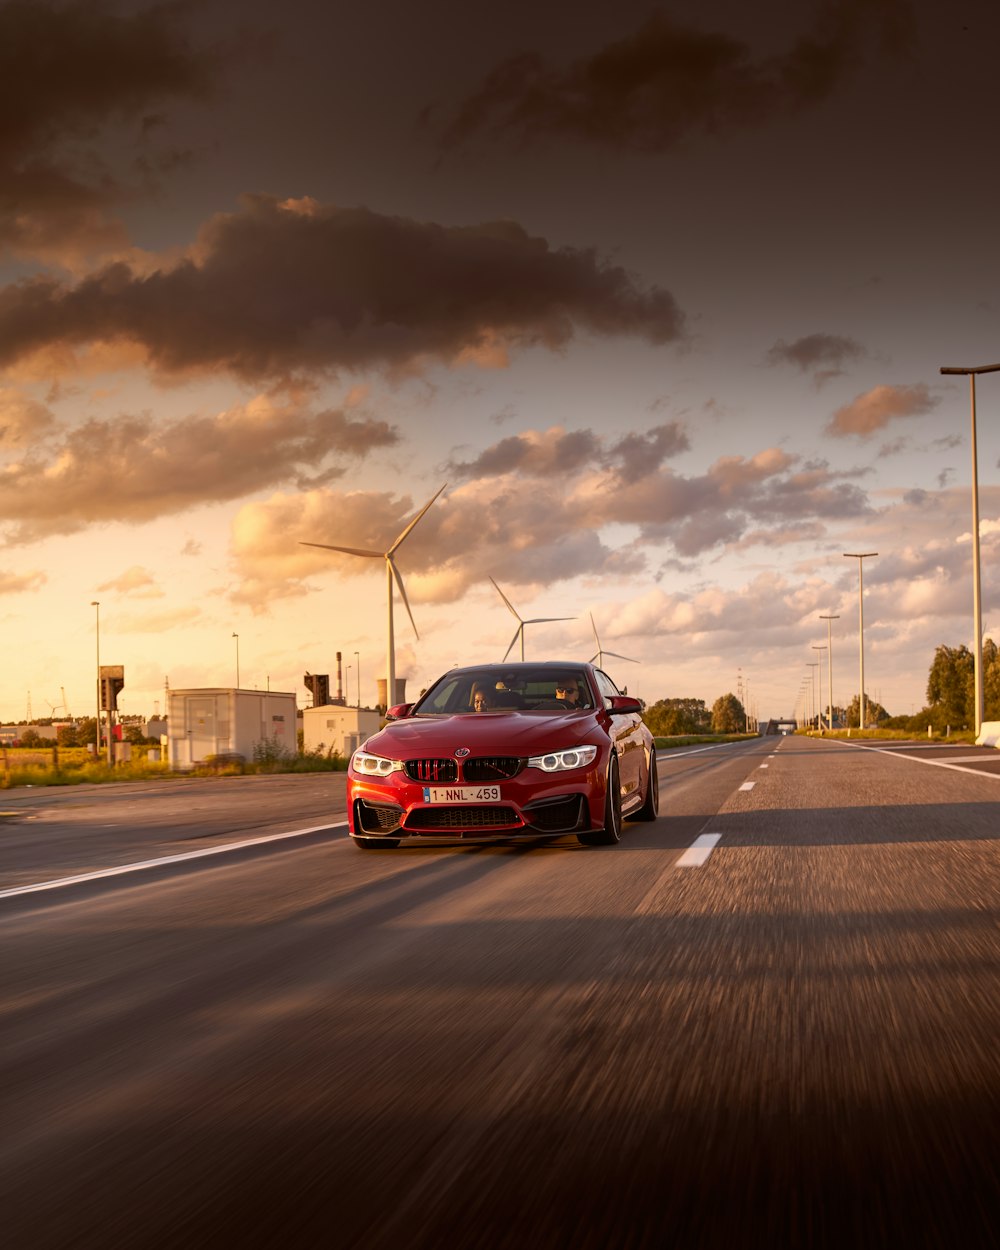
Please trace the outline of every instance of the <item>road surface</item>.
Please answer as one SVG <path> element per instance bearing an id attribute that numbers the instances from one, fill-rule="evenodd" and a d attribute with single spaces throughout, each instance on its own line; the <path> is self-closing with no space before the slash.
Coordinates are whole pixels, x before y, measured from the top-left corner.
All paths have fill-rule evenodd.
<path id="1" fill-rule="evenodd" d="M 363 853 L 345 839 L 342 777 L 246 778 L 78 795 L 6 793 L 1 917 L 0 1202 L 6 1244 L 16 1247 L 202 1246 L 465 1247 L 987 1247 L 1000 1240 L 1000 753 L 967 748 L 883 749 L 794 737 L 661 755 L 662 817 L 652 825 L 629 825 L 620 847 L 581 848 L 575 842 Z M 38 891 L 29 886 L 86 874 L 89 881 Z M 263 842 L 297 828 L 313 833 Z"/>

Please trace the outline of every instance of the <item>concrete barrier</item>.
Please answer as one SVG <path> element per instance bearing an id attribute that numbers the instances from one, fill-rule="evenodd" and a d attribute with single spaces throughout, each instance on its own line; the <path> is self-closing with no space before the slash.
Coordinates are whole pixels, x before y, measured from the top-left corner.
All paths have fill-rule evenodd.
<path id="1" fill-rule="evenodd" d="M 1000 721 L 984 722 L 982 724 L 980 733 L 975 741 L 977 745 L 987 746 L 996 748 L 1000 748 Z"/>

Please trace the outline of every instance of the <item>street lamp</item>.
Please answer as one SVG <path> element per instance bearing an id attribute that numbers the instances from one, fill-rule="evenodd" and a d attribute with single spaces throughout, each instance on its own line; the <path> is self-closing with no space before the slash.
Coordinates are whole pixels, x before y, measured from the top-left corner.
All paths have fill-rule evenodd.
<path id="1" fill-rule="evenodd" d="M 831 732 L 833 731 L 832 718 L 832 712 L 834 704 L 832 682 L 832 620 L 839 619 L 839 615 L 822 615 L 818 618 L 828 621 L 828 693 L 829 697 L 828 716 L 829 727 Z"/>
<path id="2" fill-rule="evenodd" d="M 1000 363 L 977 367 L 940 367 L 940 373 L 944 375 L 968 375 L 970 382 L 971 412 L 973 577 L 974 676 L 975 702 L 975 730 L 977 739 L 981 731 L 984 709 L 984 695 L 982 663 L 981 569 L 980 564 L 980 529 L 979 518 L 975 379 L 978 374 L 1000 371 Z"/>
<path id="3" fill-rule="evenodd" d="M 843 553 L 845 558 L 857 558 L 859 562 L 859 650 L 860 672 L 859 713 L 859 730 L 864 730 L 866 710 L 865 704 L 864 677 L 863 624 L 863 559 L 878 556 L 878 552 L 869 552 L 867 553 Z"/>
<path id="4" fill-rule="evenodd" d="M 95 750 L 95 762 L 99 764 L 101 745 L 101 692 L 100 659 L 99 601 L 91 601 L 91 605 L 96 608 L 96 690 L 97 694 L 96 705 Z"/>
<path id="5" fill-rule="evenodd" d="M 817 718 L 818 722 L 817 728 L 822 732 L 822 710 L 823 706 L 822 673 L 822 666 L 820 661 L 819 668 L 819 706 Z M 813 645 L 811 649 L 818 650 L 827 650 L 826 645 Z"/>
<path id="6" fill-rule="evenodd" d="M 232 636 L 236 641 L 235 643 L 236 651 L 236 689 L 240 689 L 240 676 L 239 653 L 239 634 L 233 631 Z"/>
<path id="7" fill-rule="evenodd" d="M 357 706 L 360 710 L 360 688 L 361 684 L 360 679 L 360 666 L 359 653 L 355 651 L 355 662 L 357 685 Z"/>
<path id="8" fill-rule="evenodd" d="M 807 662 L 807 666 L 812 670 L 811 677 L 811 684 L 810 723 L 816 715 L 816 693 L 815 680 L 816 676 L 815 669 L 820 666 L 818 661 L 816 662 Z"/>

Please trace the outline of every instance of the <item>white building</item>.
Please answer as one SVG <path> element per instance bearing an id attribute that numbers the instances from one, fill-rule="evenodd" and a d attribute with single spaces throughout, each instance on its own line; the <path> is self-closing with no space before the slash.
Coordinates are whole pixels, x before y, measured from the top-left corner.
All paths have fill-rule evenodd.
<path id="1" fill-rule="evenodd" d="M 360 744 L 378 730 L 381 723 L 380 713 L 374 709 L 350 707 L 331 704 L 303 709 L 303 739 L 305 751 L 335 752 L 347 759 Z"/>
<path id="2" fill-rule="evenodd" d="M 252 761 L 255 748 L 269 743 L 293 756 L 297 751 L 296 695 L 292 693 L 228 688 L 205 688 L 188 690 L 170 689 L 167 718 L 169 763 L 173 769 L 182 771 L 193 768 L 211 756 L 234 754 Z"/>

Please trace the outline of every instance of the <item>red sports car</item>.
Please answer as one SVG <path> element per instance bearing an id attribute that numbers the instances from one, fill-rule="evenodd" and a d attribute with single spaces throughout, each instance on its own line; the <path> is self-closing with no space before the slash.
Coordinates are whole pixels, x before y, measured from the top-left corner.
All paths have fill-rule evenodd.
<path id="1" fill-rule="evenodd" d="M 618 843 L 624 818 L 653 821 L 660 805 L 653 738 L 640 717 L 640 702 L 622 695 L 608 676 L 590 664 L 549 662 L 498 664 L 449 669 L 416 703 L 389 708 L 387 725 L 355 751 L 349 766 L 347 792 L 349 832 L 359 846 L 370 849 L 396 847 L 402 842 L 534 839 L 572 834 L 587 846 Z"/>

